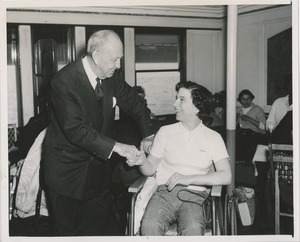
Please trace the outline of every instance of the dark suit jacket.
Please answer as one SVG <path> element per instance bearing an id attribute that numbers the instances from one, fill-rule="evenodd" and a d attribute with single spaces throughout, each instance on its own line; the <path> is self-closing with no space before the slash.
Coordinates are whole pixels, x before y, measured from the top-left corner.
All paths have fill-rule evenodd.
<path id="1" fill-rule="evenodd" d="M 122 79 L 117 70 L 111 78 L 103 80 L 104 97 L 102 102 L 97 101 L 95 95 L 94 90 L 89 81 L 83 67 L 82 60 L 80 59 L 65 67 L 55 75 L 51 82 L 51 96 L 53 111 L 51 114 L 51 121 L 45 139 L 43 155 L 44 175 L 46 184 L 54 191 L 65 196 L 77 199 L 88 199 L 96 197 L 97 195 L 108 188 L 110 175 L 110 166 L 107 160 L 115 143 L 114 139 L 108 138 L 109 128 L 113 121 L 113 97 L 117 98 L 117 105 L 124 111 L 132 115 L 137 122 L 141 130 L 143 137 L 153 134 L 150 121 L 150 111 L 141 100 L 135 91 Z"/>

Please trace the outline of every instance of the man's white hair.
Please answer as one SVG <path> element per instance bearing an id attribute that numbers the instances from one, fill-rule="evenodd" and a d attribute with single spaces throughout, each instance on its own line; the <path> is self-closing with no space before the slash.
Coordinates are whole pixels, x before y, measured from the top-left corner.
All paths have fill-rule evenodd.
<path id="1" fill-rule="evenodd" d="M 104 47 L 107 46 L 105 45 L 111 41 L 115 41 L 116 40 L 121 41 L 120 38 L 114 31 L 110 30 L 101 30 L 92 34 L 88 41 L 87 49 L 87 53 L 91 54 L 94 50 L 100 50 Z"/>

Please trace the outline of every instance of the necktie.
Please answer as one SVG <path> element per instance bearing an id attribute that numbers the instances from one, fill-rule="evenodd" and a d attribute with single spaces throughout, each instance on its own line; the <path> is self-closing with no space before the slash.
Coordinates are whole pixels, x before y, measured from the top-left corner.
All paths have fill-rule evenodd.
<path id="1" fill-rule="evenodd" d="M 103 91 L 103 87 L 101 83 L 100 82 L 100 78 L 97 77 L 96 79 L 97 83 L 96 85 L 95 92 L 97 100 L 101 100 L 102 99 L 104 95 Z"/>

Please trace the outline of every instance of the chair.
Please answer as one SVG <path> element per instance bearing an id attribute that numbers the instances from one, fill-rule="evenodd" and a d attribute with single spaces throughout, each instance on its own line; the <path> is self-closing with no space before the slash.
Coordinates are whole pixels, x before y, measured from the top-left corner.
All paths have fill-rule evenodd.
<path id="1" fill-rule="evenodd" d="M 227 226 L 227 219 L 224 219 L 222 203 L 221 199 L 222 185 L 211 186 L 210 192 L 211 204 L 211 212 L 212 216 L 211 221 L 211 229 L 207 229 L 206 235 L 217 235 L 226 234 Z M 135 210 L 136 200 L 139 193 L 143 187 L 148 177 L 142 177 L 137 180 L 128 188 L 128 192 L 132 194 L 131 203 L 131 211 L 129 215 L 128 235 L 131 236 L 135 235 L 134 231 L 135 221 Z M 167 235 L 177 235 L 172 232 L 168 232 Z"/>
<path id="2" fill-rule="evenodd" d="M 46 133 L 46 128 L 36 138 L 29 150 L 25 158 L 20 160 L 16 165 L 16 171 L 10 176 L 10 221 L 9 228 L 10 235 L 17 236 L 32 236 L 53 235 L 52 229 L 48 214 L 48 210 L 45 197 L 45 193 L 42 175 L 42 169 L 40 169 L 41 161 L 42 144 Z"/>
<path id="3" fill-rule="evenodd" d="M 293 184 L 293 146 L 286 144 L 274 144 L 270 143 L 268 146 L 269 155 L 268 156 L 270 162 L 271 172 L 271 178 L 274 184 L 275 207 L 274 211 L 275 217 L 275 234 L 280 234 L 280 217 L 283 216 L 289 217 L 293 217 L 293 211 L 283 211 L 280 205 L 282 201 L 282 197 L 280 197 L 280 192 L 284 193 L 283 188 L 279 185 L 285 182 L 285 184 L 289 184 L 292 189 Z M 292 190 L 290 188 L 288 192 L 286 189 L 287 194 L 292 197 Z M 283 198 L 287 198 L 286 194 Z"/>

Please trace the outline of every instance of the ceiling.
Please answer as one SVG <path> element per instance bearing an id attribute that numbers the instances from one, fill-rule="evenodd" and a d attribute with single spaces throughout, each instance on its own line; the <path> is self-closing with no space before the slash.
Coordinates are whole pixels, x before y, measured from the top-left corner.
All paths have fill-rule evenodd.
<path id="1" fill-rule="evenodd" d="M 129 6 L 131 7 L 121 6 L 116 8 L 106 7 L 99 7 L 95 8 L 102 11 L 106 11 L 123 12 L 134 14 L 148 14 L 153 15 L 158 14 L 156 15 L 177 16 L 201 17 L 214 18 L 221 18 L 227 15 L 227 5 L 170 5 L 168 6 Z M 275 5 L 239 5 L 238 8 L 238 12 L 241 13 L 256 11 L 262 9 L 268 8 Z"/>
<path id="2" fill-rule="evenodd" d="M 224 18 L 227 14 L 227 5 L 172 5 L 158 6 L 152 5 L 142 6 L 132 5 L 128 6 L 124 5 L 125 6 L 86 6 L 76 7 L 72 6 L 68 7 L 38 7 L 40 8 L 32 7 L 27 7 L 27 9 L 32 9 L 35 11 L 53 11 L 82 12 L 95 13 L 108 14 L 131 15 L 160 16 L 180 17 L 201 18 Z M 270 8 L 279 7 L 283 5 L 238 5 L 238 14 L 244 14 Z"/>

